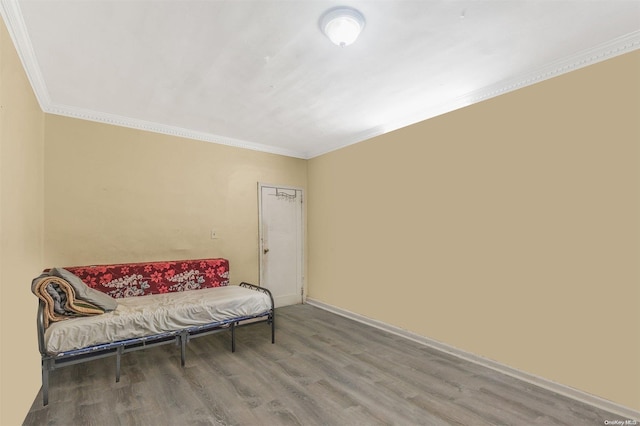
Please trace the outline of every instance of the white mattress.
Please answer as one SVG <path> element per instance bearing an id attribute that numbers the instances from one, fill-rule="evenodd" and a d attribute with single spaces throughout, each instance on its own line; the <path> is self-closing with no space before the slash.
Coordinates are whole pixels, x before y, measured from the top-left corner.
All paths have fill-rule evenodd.
<path id="1" fill-rule="evenodd" d="M 240 317 L 267 313 L 271 308 L 271 302 L 268 294 L 238 286 L 220 287 L 162 294 L 132 297 L 118 299 L 118 307 L 114 311 L 95 316 L 82 317 L 53 323 L 46 329 L 44 338 L 48 354 L 55 354 L 85 347 L 182 329 Z"/>

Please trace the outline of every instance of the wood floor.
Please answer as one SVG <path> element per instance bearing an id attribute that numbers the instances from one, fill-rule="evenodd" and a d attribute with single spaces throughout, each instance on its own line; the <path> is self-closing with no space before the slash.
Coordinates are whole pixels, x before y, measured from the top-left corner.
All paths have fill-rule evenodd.
<path id="1" fill-rule="evenodd" d="M 187 346 L 187 365 L 180 368 L 179 347 L 167 345 L 123 355 L 121 382 L 115 383 L 115 356 L 53 371 L 51 375 L 50 404 L 44 408 L 39 393 L 25 420 L 26 425 L 380 425 L 603 425 L 605 420 L 625 420 L 616 415 L 605 412 L 499 373 L 308 305 L 296 305 L 277 309 L 276 345 L 271 345 L 268 325 L 258 324 L 237 330 L 237 352 L 230 352 L 230 336 L 226 332 L 191 340 Z"/>

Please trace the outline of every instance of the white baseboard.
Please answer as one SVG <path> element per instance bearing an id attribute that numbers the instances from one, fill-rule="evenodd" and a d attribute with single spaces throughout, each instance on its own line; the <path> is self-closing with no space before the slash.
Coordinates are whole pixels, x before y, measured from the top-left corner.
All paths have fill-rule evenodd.
<path id="1" fill-rule="evenodd" d="M 397 335 L 476 364 L 483 366 L 559 394 L 632 420 L 640 421 L 640 412 L 594 395 L 552 381 L 508 366 L 492 360 L 462 350 L 386 323 L 376 320 L 330 305 L 308 297 L 305 303 L 393 334 Z"/>

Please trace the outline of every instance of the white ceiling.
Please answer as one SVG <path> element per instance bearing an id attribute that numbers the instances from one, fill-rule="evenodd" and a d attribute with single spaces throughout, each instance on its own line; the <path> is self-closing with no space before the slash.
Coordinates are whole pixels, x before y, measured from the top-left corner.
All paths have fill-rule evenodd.
<path id="1" fill-rule="evenodd" d="M 303 158 L 309 158 L 620 54 L 640 48 L 640 1 L 618 0 L 459 1 L 455 0 L 292 1 L 246 0 L 192 1 L 188 0 L 68 1 L 1 0 L 2 13 L 42 108 L 48 112 Z M 319 31 L 318 20 L 327 9 L 343 4 L 360 9 L 367 21 L 365 30 L 354 44 L 343 49 L 334 45 Z"/>

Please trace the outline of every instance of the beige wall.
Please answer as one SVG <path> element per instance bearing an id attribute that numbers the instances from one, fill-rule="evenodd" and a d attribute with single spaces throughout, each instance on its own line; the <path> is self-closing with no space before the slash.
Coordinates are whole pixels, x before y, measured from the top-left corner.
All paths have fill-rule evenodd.
<path id="1" fill-rule="evenodd" d="M 35 330 L 35 314 L 37 303 L 29 288 L 32 276 L 43 268 L 43 162 L 44 116 L 37 102 L 4 23 L 0 20 L 0 283 L 0 424 L 5 425 L 21 424 L 39 388 L 40 379 L 39 358 Z"/>
<path id="2" fill-rule="evenodd" d="M 103 263 L 181 259 L 205 257 L 224 257 L 230 260 L 231 280 L 233 284 L 243 281 L 258 283 L 258 227 L 257 182 L 265 182 L 306 188 L 307 161 L 253 151 L 46 114 L 45 173 L 45 260 L 48 265 L 70 266 Z M 212 240 L 209 233 L 216 229 L 219 239 Z"/>
<path id="3" fill-rule="evenodd" d="M 635 409 L 640 409 L 640 316 L 639 235 L 640 51 L 615 58 L 310 160 L 308 218 L 309 252 L 309 297 L 422 335 Z"/>

